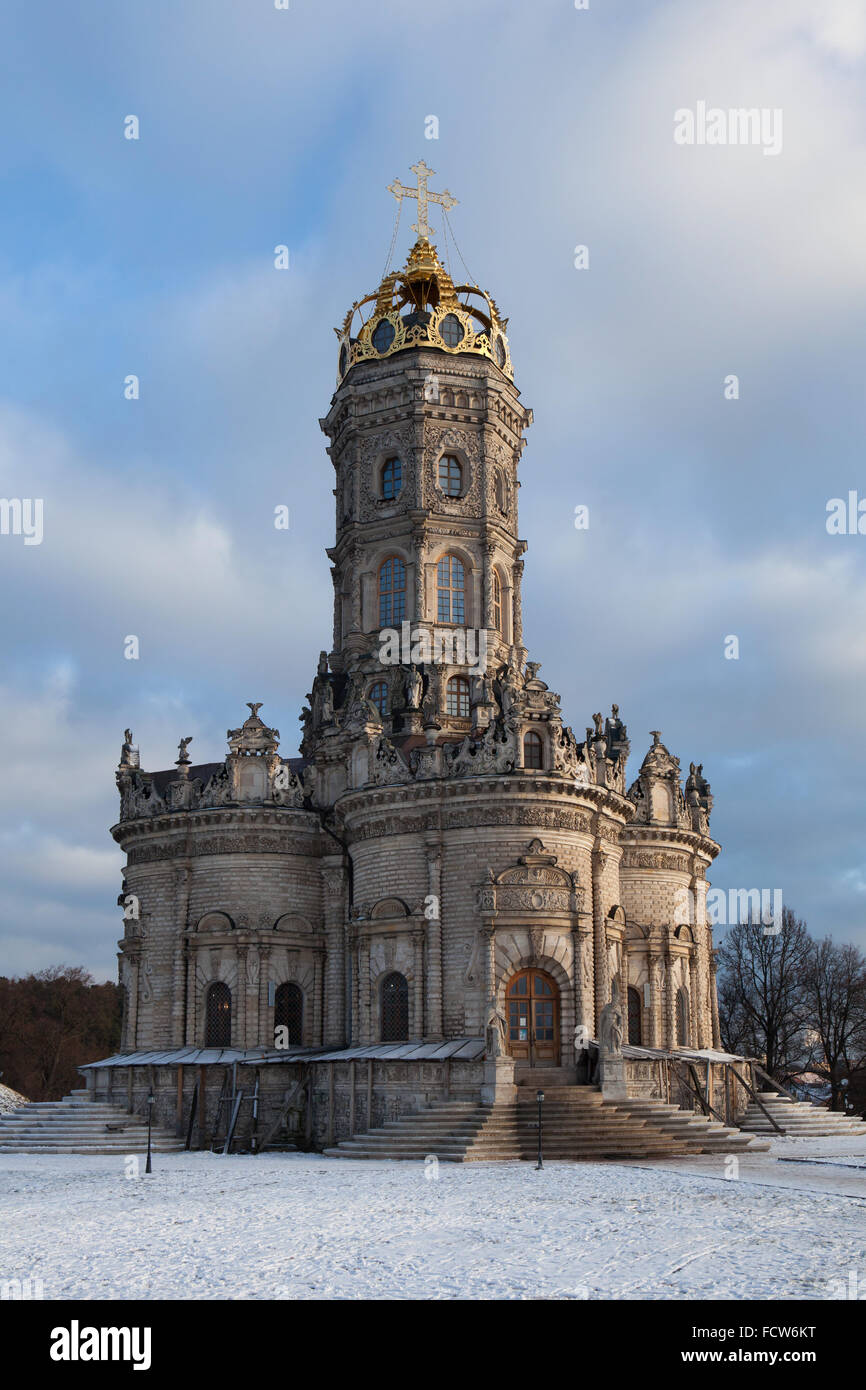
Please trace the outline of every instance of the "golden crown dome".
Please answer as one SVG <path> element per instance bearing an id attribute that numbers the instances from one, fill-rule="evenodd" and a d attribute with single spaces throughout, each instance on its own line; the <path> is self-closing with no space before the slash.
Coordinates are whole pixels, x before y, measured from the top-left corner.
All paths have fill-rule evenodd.
<path id="1" fill-rule="evenodd" d="M 410 348 L 431 347 L 452 355 L 467 353 L 489 357 L 510 380 L 514 377 L 506 332 L 507 319 L 501 317 L 493 298 L 476 285 L 454 284 L 428 237 L 427 200 L 441 203 L 446 209 L 456 203 L 449 193 L 438 195 L 427 191 L 426 182 L 432 172 L 422 161 L 412 169 L 418 174 L 418 190 L 408 189 L 397 180 L 388 189 L 398 198 L 417 197 L 420 211 L 414 228 L 419 235 L 402 270 L 386 274 L 377 291 L 352 304 L 341 327 L 334 330 L 340 342 L 338 383 L 358 362 L 383 359 Z"/>

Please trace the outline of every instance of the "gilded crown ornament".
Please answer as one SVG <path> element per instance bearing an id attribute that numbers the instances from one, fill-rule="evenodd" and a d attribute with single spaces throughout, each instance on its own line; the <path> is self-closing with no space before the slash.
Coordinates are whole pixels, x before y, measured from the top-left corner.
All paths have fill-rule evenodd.
<path id="1" fill-rule="evenodd" d="M 340 342 L 338 380 L 342 380 L 353 366 L 360 362 L 386 358 L 410 348 L 431 347 L 452 355 L 467 353 L 489 357 L 510 381 L 514 377 L 506 331 L 508 320 L 500 315 L 494 299 L 477 285 L 455 284 L 432 243 L 428 215 L 429 203 L 442 206 L 444 214 L 458 202 L 448 191 L 434 193 L 427 186 L 433 172 L 423 160 L 411 167 L 418 179 L 415 189 L 396 180 L 387 188 L 397 200 L 416 199 L 418 206 L 417 221 L 411 226 L 418 236 L 401 271 L 386 273 L 378 289 L 353 304 L 336 334 Z"/>

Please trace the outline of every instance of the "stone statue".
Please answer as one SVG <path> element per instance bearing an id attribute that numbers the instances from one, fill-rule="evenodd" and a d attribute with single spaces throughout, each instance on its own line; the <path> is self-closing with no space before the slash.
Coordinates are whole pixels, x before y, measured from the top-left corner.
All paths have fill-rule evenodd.
<path id="1" fill-rule="evenodd" d="M 486 1058 L 496 1058 L 506 1055 L 506 1046 L 507 1026 L 505 1017 L 498 1009 L 495 999 L 490 999 L 488 1007 L 485 1034 L 486 1043 L 485 1054 Z"/>
<path id="2" fill-rule="evenodd" d="M 129 729 L 124 730 L 124 742 L 122 746 L 121 757 L 121 766 L 131 768 L 138 768 L 140 764 L 139 761 L 139 751 L 133 741 L 132 731 Z"/>
<path id="3" fill-rule="evenodd" d="M 423 685 L 423 678 L 414 663 L 409 668 L 405 682 L 405 692 L 406 708 L 412 711 L 419 710 Z"/>
<path id="4" fill-rule="evenodd" d="M 612 985 L 611 1000 L 602 1009 L 599 1021 L 599 1043 L 602 1056 L 621 1056 L 624 1031 L 622 1010 L 620 1006 L 618 981 L 614 978 Z"/>
<path id="5" fill-rule="evenodd" d="M 185 765 L 190 763 L 190 759 L 187 750 L 189 745 L 193 740 L 193 736 L 189 736 L 181 739 L 178 746 L 179 752 L 179 756 L 176 763 Z"/>

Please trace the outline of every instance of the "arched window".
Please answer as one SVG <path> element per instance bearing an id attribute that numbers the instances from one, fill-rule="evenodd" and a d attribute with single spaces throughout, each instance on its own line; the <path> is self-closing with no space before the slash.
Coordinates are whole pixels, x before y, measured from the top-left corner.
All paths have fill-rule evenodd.
<path id="1" fill-rule="evenodd" d="M 446 496 L 453 497 L 459 497 L 462 489 L 462 466 L 458 458 L 454 455 L 446 454 L 440 458 L 438 471 L 439 487 Z"/>
<path id="2" fill-rule="evenodd" d="M 633 987 L 629 987 L 627 991 L 628 1021 L 628 1043 L 640 1047 L 642 1039 L 642 1026 L 641 999 L 639 991 Z"/>
<path id="3" fill-rule="evenodd" d="M 279 985 L 275 993 L 274 1016 L 274 1026 L 288 1029 L 287 1041 L 289 1045 L 300 1046 L 303 1041 L 303 994 L 298 984 L 287 982 Z"/>
<path id="4" fill-rule="evenodd" d="M 493 576 L 493 611 L 494 625 L 498 633 L 502 634 L 502 588 L 500 579 L 498 574 L 494 569 Z"/>
<path id="5" fill-rule="evenodd" d="M 381 495 L 383 499 L 393 500 L 401 490 L 402 482 L 402 464 L 399 458 L 394 457 L 386 460 L 383 466 L 382 475 Z"/>
<path id="6" fill-rule="evenodd" d="M 465 623 L 465 573 L 463 564 L 456 556 L 446 555 L 437 564 L 437 581 L 438 597 L 437 618 L 438 622 Z"/>
<path id="7" fill-rule="evenodd" d="M 447 682 L 446 693 L 446 712 L 449 716 L 468 719 L 470 715 L 470 687 L 468 679 L 461 677 L 453 677 Z"/>
<path id="8" fill-rule="evenodd" d="M 676 998 L 676 1012 L 677 1046 L 689 1046 L 689 998 L 687 990 L 683 987 L 678 990 Z"/>
<path id="9" fill-rule="evenodd" d="M 390 626 L 403 621 L 405 614 L 405 596 L 406 584 L 405 565 L 400 557 L 393 556 L 384 561 L 380 568 L 378 585 L 379 601 L 379 627 Z"/>
<path id="10" fill-rule="evenodd" d="M 543 744 L 542 737 L 536 732 L 531 730 L 525 735 L 523 748 L 524 756 L 524 767 L 531 769 L 544 769 Z"/>
<path id="11" fill-rule="evenodd" d="M 408 983 L 405 977 L 397 972 L 391 972 L 384 979 L 381 992 L 382 1010 L 381 1041 L 386 1042 L 408 1041 L 409 1033 L 409 1004 Z"/>
<path id="12" fill-rule="evenodd" d="M 209 986 L 206 995 L 205 1013 L 206 1017 L 205 1040 L 205 1047 L 229 1047 L 231 1043 L 231 991 L 224 982 L 217 982 Z"/>
<path id="13" fill-rule="evenodd" d="M 377 682 L 370 687 L 368 694 L 368 698 L 376 707 L 380 715 L 385 716 L 388 712 L 388 688 L 386 682 Z"/>

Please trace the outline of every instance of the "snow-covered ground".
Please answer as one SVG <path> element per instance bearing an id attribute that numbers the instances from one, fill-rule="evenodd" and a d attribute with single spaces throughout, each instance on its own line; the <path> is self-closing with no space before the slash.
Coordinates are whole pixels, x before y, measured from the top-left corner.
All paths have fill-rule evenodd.
<path id="1" fill-rule="evenodd" d="M 776 1140 L 773 1153 L 740 1157 L 737 1176 L 723 1157 L 685 1158 L 635 1164 L 552 1163 L 541 1172 L 521 1163 L 439 1165 L 437 1178 L 423 1163 L 350 1161 L 300 1155 L 224 1158 L 207 1154 L 156 1155 L 152 1177 L 125 1175 L 125 1161 L 113 1157 L 0 1155 L 0 1280 L 42 1278 L 45 1299 L 164 1298 L 466 1298 L 823 1299 L 842 1296 L 854 1272 L 861 1298 L 866 1290 L 866 1140 Z"/>
<path id="2" fill-rule="evenodd" d="M 24 1104 L 29 1103 L 26 1098 L 10 1088 L 0 1084 L 0 1112 L 11 1111 Z"/>

